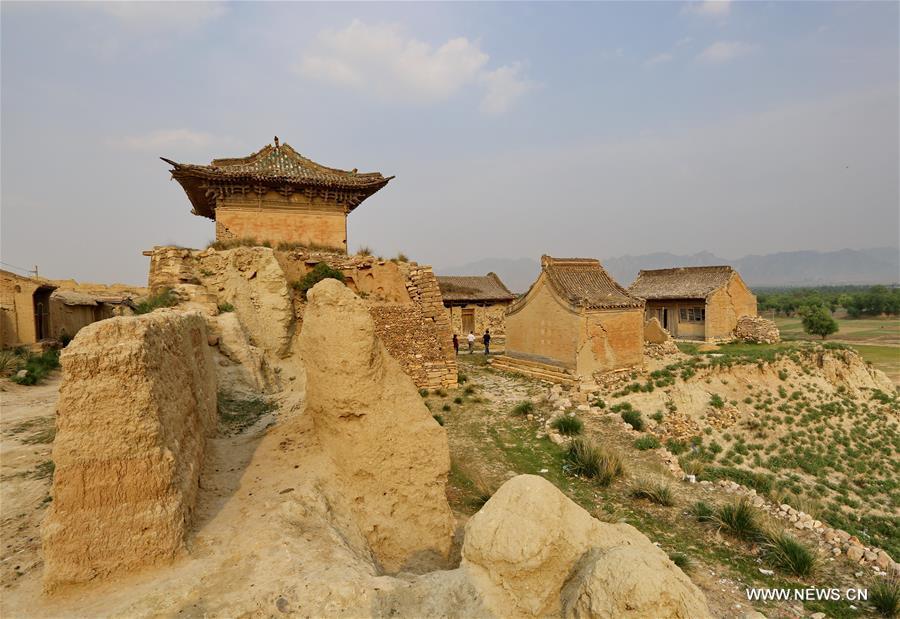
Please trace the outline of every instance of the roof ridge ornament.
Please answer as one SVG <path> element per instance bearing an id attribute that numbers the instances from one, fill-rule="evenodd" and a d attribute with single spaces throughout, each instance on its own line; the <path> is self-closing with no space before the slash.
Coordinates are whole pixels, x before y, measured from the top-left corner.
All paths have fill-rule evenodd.
<path id="1" fill-rule="evenodd" d="M 274 136 L 274 142 L 276 150 L 278 147 L 279 149 L 280 144 L 278 136 Z"/>

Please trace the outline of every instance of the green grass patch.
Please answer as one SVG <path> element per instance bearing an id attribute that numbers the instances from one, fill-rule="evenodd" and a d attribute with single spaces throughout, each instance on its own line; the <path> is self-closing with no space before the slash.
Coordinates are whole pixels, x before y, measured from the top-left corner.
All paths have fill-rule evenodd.
<path id="1" fill-rule="evenodd" d="M 600 486 L 607 486 L 625 473 L 623 461 L 619 455 L 604 448 L 592 440 L 584 438 L 576 438 L 571 443 L 566 453 L 566 458 L 569 465 L 569 469 L 573 474 L 596 481 Z"/>
<path id="2" fill-rule="evenodd" d="M 715 510 L 713 520 L 719 528 L 740 539 L 747 541 L 753 541 L 760 537 L 761 531 L 760 513 L 749 501 L 742 499 L 735 502 L 722 505 Z"/>
<path id="3" fill-rule="evenodd" d="M 766 556 L 773 565 L 792 576 L 803 577 L 811 576 L 816 570 L 819 564 L 817 555 L 805 545 L 791 535 L 783 531 L 768 533 L 765 540 Z"/>
<path id="4" fill-rule="evenodd" d="M 707 466 L 699 479 L 710 481 L 717 481 L 722 479 L 726 479 L 756 490 L 760 493 L 766 494 L 772 491 L 774 479 L 772 475 L 757 473 L 748 470 L 735 467 L 727 467 Z"/>
<path id="5" fill-rule="evenodd" d="M 693 568 L 693 562 L 690 557 L 690 556 L 682 552 L 674 552 L 669 554 L 669 558 L 679 569 L 688 574 Z"/>
<path id="6" fill-rule="evenodd" d="M 900 616 L 900 580 L 896 577 L 884 577 L 879 578 L 868 587 L 869 597 L 869 603 L 872 607 L 879 615 L 890 618 L 894 618 Z"/>
<path id="7" fill-rule="evenodd" d="M 643 499 L 659 505 L 668 507 L 674 505 L 675 501 L 674 493 L 670 484 L 664 480 L 645 477 L 639 477 L 633 481 L 629 490 L 631 496 L 636 499 Z"/>
<path id="8" fill-rule="evenodd" d="M 525 416 L 534 412 L 534 404 L 529 401 L 521 401 L 512 408 L 511 414 L 514 416 Z"/>
<path id="9" fill-rule="evenodd" d="M 346 280 L 342 271 L 334 268 L 324 262 L 320 262 L 309 272 L 299 280 L 292 284 L 293 288 L 299 292 L 305 300 L 308 290 L 324 279 L 334 279 L 342 283 Z"/>
<path id="10" fill-rule="evenodd" d="M 164 288 L 154 295 L 150 296 L 136 304 L 134 308 L 135 314 L 146 314 L 160 308 L 171 307 L 177 305 L 178 299 L 174 292 L 168 288 Z"/>
<path id="11" fill-rule="evenodd" d="M 30 353 L 25 356 L 24 361 L 21 366 L 17 371 L 18 372 L 24 369 L 27 373 L 23 376 L 14 376 L 10 379 L 19 384 L 29 386 L 38 384 L 44 380 L 50 373 L 60 367 L 58 350 L 52 349 L 39 354 Z"/>
<path id="12" fill-rule="evenodd" d="M 567 436 L 573 436 L 581 434 L 583 427 L 583 423 L 578 417 L 571 417 L 567 415 L 559 416 L 551 422 L 551 427 L 557 430 L 561 434 Z"/>
<path id="13" fill-rule="evenodd" d="M 247 398 L 219 391 L 218 398 L 218 409 L 220 426 L 225 434 L 232 435 L 238 434 L 253 425 L 263 416 L 277 408 L 274 404 L 262 398 L 256 397 Z"/>
<path id="14" fill-rule="evenodd" d="M 641 450 L 647 450 L 659 448 L 661 444 L 659 439 L 654 435 L 647 435 L 639 438 L 635 441 L 634 445 L 636 449 Z"/>
<path id="15" fill-rule="evenodd" d="M 621 418 L 635 430 L 640 431 L 644 430 L 645 425 L 642 417 L 640 411 L 634 410 L 626 410 L 621 412 Z"/>

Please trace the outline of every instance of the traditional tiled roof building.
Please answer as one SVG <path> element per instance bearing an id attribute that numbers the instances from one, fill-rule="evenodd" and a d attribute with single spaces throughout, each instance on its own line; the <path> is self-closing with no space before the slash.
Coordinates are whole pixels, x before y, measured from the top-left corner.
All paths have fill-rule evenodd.
<path id="1" fill-rule="evenodd" d="M 447 312 L 453 332 L 462 337 L 471 332 L 481 335 L 489 329 L 496 344 L 498 338 L 502 339 L 505 333 L 505 314 L 508 306 L 516 297 L 503 283 L 495 273 L 491 272 L 484 276 L 437 276 L 443 302 Z"/>
<path id="2" fill-rule="evenodd" d="M 640 271 L 635 281 L 628 290 L 631 294 L 646 300 L 646 314 L 648 319 L 654 317 L 676 338 L 712 341 L 730 339 L 739 318 L 758 315 L 756 299 L 737 272 L 731 266 L 702 266 L 698 267 L 683 267 Z"/>
<path id="3" fill-rule="evenodd" d="M 542 272 L 526 294 L 511 304 L 506 319 L 507 338 L 506 357 L 500 360 L 498 365 L 527 371 L 529 367 L 536 368 L 532 373 L 550 380 L 570 381 L 576 376 L 590 378 L 593 374 L 615 369 L 641 365 L 643 360 L 643 300 L 634 297 L 613 280 L 597 260 L 580 258 L 557 258 L 542 256 Z"/>
<path id="4" fill-rule="evenodd" d="M 172 166 L 172 177 L 182 185 L 193 207 L 193 214 L 214 219 L 216 223 L 216 239 L 249 238 L 273 244 L 283 243 L 347 251 L 346 217 L 367 198 L 386 185 L 394 177 L 385 177 L 380 173 L 362 173 L 326 167 L 303 156 L 287 144 L 281 144 L 276 136 L 274 145 L 267 145 L 255 153 L 243 158 L 215 159 L 208 165 L 185 164 L 161 158 Z"/>

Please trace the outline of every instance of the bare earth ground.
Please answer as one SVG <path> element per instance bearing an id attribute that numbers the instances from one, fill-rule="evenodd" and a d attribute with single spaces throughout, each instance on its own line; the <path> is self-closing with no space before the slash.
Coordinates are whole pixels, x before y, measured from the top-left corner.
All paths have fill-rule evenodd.
<path id="1" fill-rule="evenodd" d="M 376 577 L 319 518 L 307 518 L 309 511 L 324 510 L 321 489 L 304 486 L 304 471 L 322 470 L 317 448 L 301 417 L 268 429 L 276 417 L 270 413 L 242 433 L 212 440 L 202 478 L 197 521 L 186 552 L 171 565 L 69 590 L 48 599 L 41 595 L 39 525 L 49 499 L 52 422 L 60 380 L 55 376 L 39 387 L 22 387 L 3 380 L 0 467 L 2 478 L 2 596 L 0 612 L 4 617 L 131 616 L 228 617 L 244 611 L 248 597 L 257 609 L 246 617 L 268 617 L 310 606 L 311 599 L 332 615 L 361 603 L 362 583 Z M 687 573 L 706 595 L 716 617 L 741 617 L 752 608 L 745 596 L 746 587 L 864 586 L 858 567 L 829 556 L 816 576 L 808 580 L 765 573 L 760 549 L 698 523 L 687 511 L 699 499 L 715 504 L 733 499 L 717 486 L 671 481 L 676 503 L 668 508 L 630 497 L 629 480 L 645 475 L 665 477 L 665 467 L 656 450 L 638 451 L 633 447 L 637 435 L 609 413 L 593 411 L 581 414 L 587 435 L 623 455 L 628 475 L 605 488 L 567 473 L 563 448 L 539 436 L 541 419 L 552 415 L 542 396 L 549 390 L 545 384 L 488 368 L 482 354 L 460 356 L 460 372 L 468 379 L 461 389 L 428 394 L 426 401 L 433 414 L 441 416 L 448 433 L 453 464 L 447 498 L 463 523 L 503 481 L 519 473 L 541 474 L 599 519 L 632 523 L 667 552 L 685 553 L 692 563 Z M 844 602 L 834 603 L 757 604 L 768 617 L 795 618 L 822 611 L 836 617 L 866 616 L 866 610 Z M 528 399 L 538 402 L 532 419 L 509 414 L 516 403 Z"/>
<path id="2" fill-rule="evenodd" d="M 291 590 L 305 585 L 297 576 L 307 566 L 352 563 L 341 559 L 341 548 L 306 542 L 308 535 L 298 526 L 297 501 L 292 498 L 297 468 L 314 471 L 318 464 L 306 454 L 318 452 L 302 442 L 307 434 L 302 426 L 291 428 L 289 438 L 276 431 L 265 434 L 263 429 L 274 420 L 269 414 L 240 435 L 212 439 L 203 473 L 195 530 L 188 541 L 188 551 L 170 566 L 160 570 L 152 568 L 104 583 L 76 588 L 48 598 L 42 597 L 39 525 L 49 498 L 50 474 L 40 465 L 48 461 L 51 445 L 47 442 L 31 442 L 53 416 L 60 382 L 58 375 L 37 387 L 21 387 L 4 380 L 2 431 L 2 611 L 3 617 L 168 616 L 194 617 L 235 615 L 229 605 L 260 592 L 262 616 L 271 614 L 279 597 L 282 608 L 290 600 Z"/>
<path id="3" fill-rule="evenodd" d="M 52 475 L 50 456 L 54 431 L 55 414 L 60 378 L 57 373 L 43 384 L 36 386 L 21 386 L 7 380 L 0 381 L 0 442 L 0 534 L 3 546 L 0 573 L 0 583 L 4 591 L 23 576 L 40 572 L 41 561 L 38 553 L 40 546 L 38 528 L 50 498 L 49 492 Z"/>

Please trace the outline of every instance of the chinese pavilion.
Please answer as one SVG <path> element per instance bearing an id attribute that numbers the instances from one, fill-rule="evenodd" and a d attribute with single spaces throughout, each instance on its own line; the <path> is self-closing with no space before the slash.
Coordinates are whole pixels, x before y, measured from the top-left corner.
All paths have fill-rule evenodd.
<path id="1" fill-rule="evenodd" d="M 348 171 L 323 166 L 301 155 L 286 143 L 281 144 L 276 136 L 275 142 L 244 158 L 216 159 L 209 165 L 181 164 L 166 158 L 160 158 L 172 166 L 171 176 L 180 183 L 193 206 L 193 214 L 210 218 L 216 222 L 216 240 L 252 238 L 259 242 L 288 243 L 347 251 L 346 217 L 364 200 L 386 185 L 393 177 L 385 177 L 380 173 L 358 173 L 356 169 Z"/>

